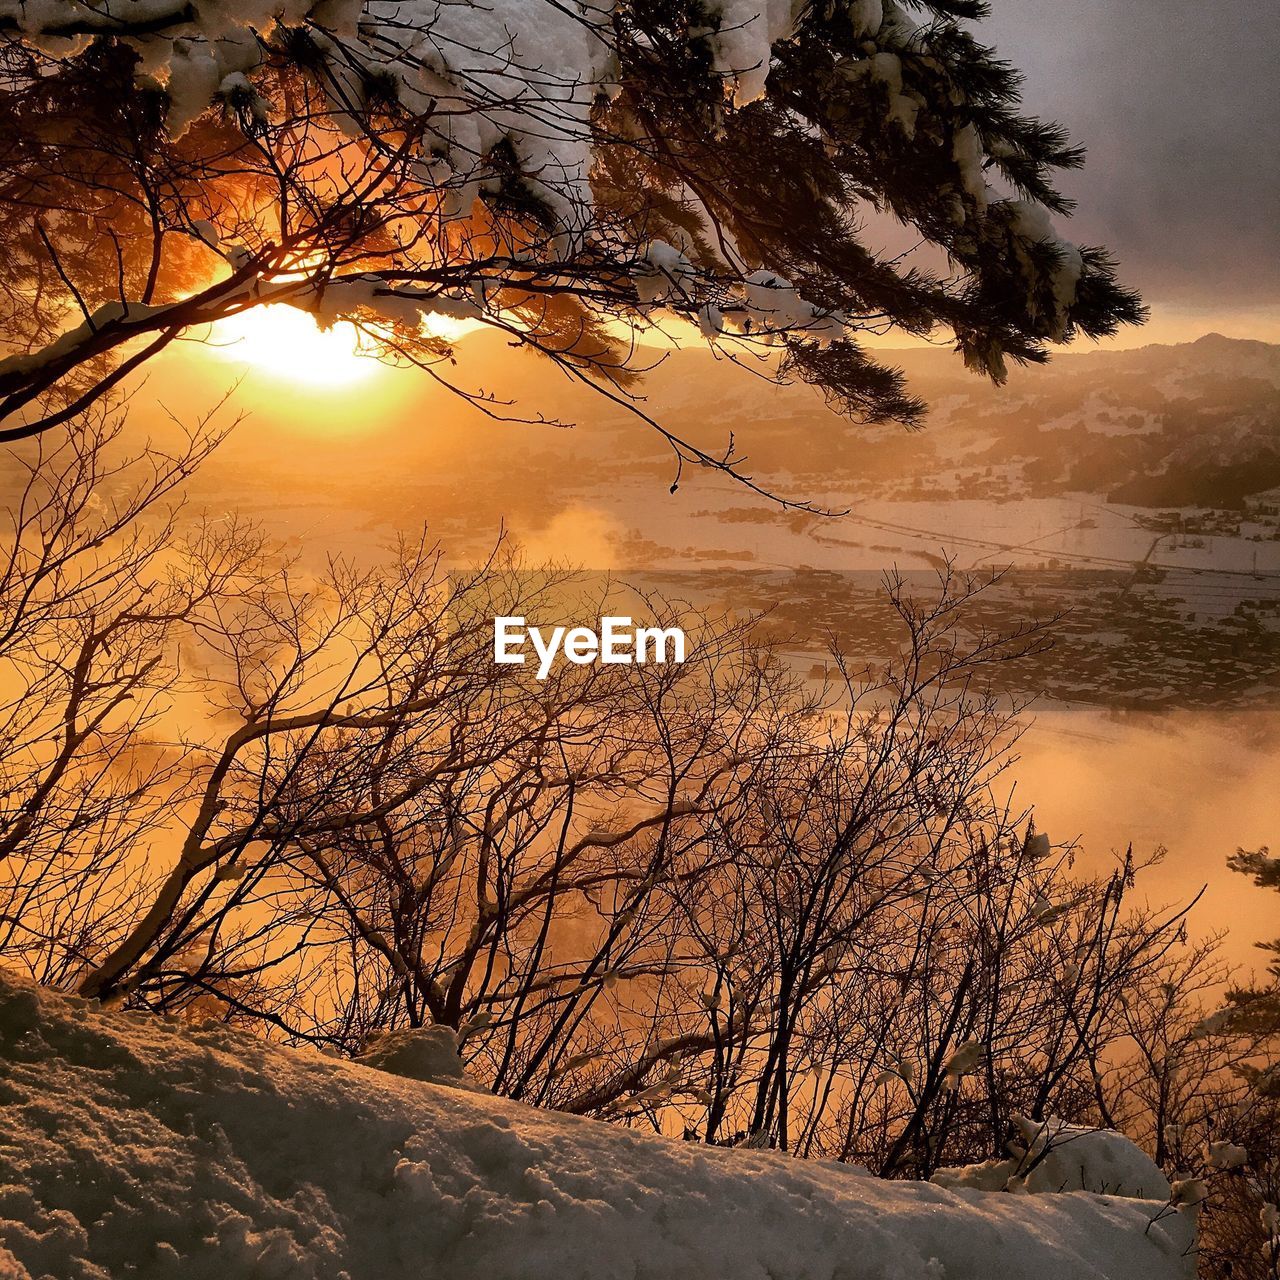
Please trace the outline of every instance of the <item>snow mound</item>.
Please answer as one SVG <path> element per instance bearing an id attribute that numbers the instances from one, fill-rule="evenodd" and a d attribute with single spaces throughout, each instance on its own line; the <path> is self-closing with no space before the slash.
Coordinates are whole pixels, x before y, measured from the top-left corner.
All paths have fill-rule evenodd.
<path id="1" fill-rule="evenodd" d="M 357 1059 L 361 1064 L 401 1077 L 473 1091 L 486 1092 L 481 1085 L 468 1076 L 459 1053 L 454 1032 L 449 1027 L 433 1025 L 428 1027 L 399 1029 L 379 1035 Z"/>
<path id="2" fill-rule="evenodd" d="M 974 1164 L 940 1168 L 932 1175 L 931 1183 L 951 1189 L 962 1189 L 989 1192 L 1011 1191 L 1020 1162 L 1014 1158 L 988 1160 Z"/>
<path id="3" fill-rule="evenodd" d="M 1074 1127 L 1053 1116 L 1043 1121 L 1019 1118 L 1017 1122 L 1025 1146 L 1010 1158 L 961 1167 L 939 1169 L 931 1180 L 939 1186 L 986 1191 L 1012 1190 L 1041 1193 L 1082 1191 L 1166 1203 L 1171 1193 L 1170 1183 L 1157 1164 L 1127 1137 L 1115 1131 Z"/>
<path id="4" fill-rule="evenodd" d="M 1078 1277 L 1153 1280 L 1190 1274 L 1185 1242 L 1166 1233 L 1177 1214 L 1147 1230 L 1154 1203 L 1089 1195 L 1000 1196 L 874 1179 L 849 1168 L 761 1152 L 704 1148 L 429 1083 L 270 1044 L 220 1025 L 193 1027 L 144 1016 L 110 1013 L 0 974 L 0 1273 L 6 1280 L 138 1278 L 142 1280 L 394 1280 L 431 1277 L 493 1277 L 508 1280 L 716 1280 L 926 1280 L 1074 1280 Z"/>
<path id="5" fill-rule="evenodd" d="M 1025 1178 L 1027 1189 L 1034 1192 L 1083 1190 L 1113 1195 L 1167 1201 L 1170 1194 L 1170 1183 L 1159 1167 L 1148 1155 L 1123 1135 L 1112 1130 L 1096 1130 L 1069 1125 L 1053 1116 L 1041 1122 L 1023 1119 L 1017 1122 L 1028 1151 L 1022 1166 L 1030 1169 Z"/>

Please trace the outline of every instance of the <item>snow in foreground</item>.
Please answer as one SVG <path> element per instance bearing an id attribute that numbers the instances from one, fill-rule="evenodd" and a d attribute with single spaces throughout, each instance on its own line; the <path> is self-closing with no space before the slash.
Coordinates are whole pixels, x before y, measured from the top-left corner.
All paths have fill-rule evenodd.
<path id="1" fill-rule="evenodd" d="M 1013 1194 L 879 1181 L 850 1167 L 669 1141 L 261 1042 L 219 1026 L 195 1030 L 141 1016 L 112 1013 L 0 976 L 0 1280 L 142 1277 L 391 1280 L 403 1277 L 464 1277 L 468 1280 L 611 1278 L 774 1280 L 978 1280 L 1175 1277 L 1189 1274 L 1183 1218 L 1173 1214 L 1147 1229 L 1158 1203 L 1088 1194 Z"/>

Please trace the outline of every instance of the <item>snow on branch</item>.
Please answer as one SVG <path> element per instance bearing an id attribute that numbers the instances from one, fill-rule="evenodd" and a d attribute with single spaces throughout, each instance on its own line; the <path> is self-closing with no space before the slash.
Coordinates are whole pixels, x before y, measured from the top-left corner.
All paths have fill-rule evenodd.
<path id="1" fill-rule="evenodd" d="M 818 6 L 787 0 L 661 0 L 640 7 L 606 0 L 99 0 L 0 0 L 0 41 L 14 64 L 2 102 L 27 144 L 12 149 L 9 191 L 35 193 L 0 206 L 16 252 L 5 271 L 15 303 L 5 325 L 12 356 L 0 368 L 0 415 L 32 433 L 81 398 L 136 335 L 217 318 L 187 301 L 253 261 L 252 297 L 223 294 L 224 314 L 277 293 L 324 319 L 364 318 L 395 357 L 436 365 L 448 355 L 420 323 L 431 309 L 496 327 L 629 405 L 633 337 L 654 327 L 817 384 L 842 412 L 912 422 L 921 412 L 896 373 L 873 364 L 856 341 L 862 331 L 950 332 L 969 366 L 1000 378 L 1010 361 L 1044 360 L 1046 344 L 1106 333 L 1143 315 L 1104 251 L 1065 242 L 1049 218 L 1068 209 L 1051 184 L 1054 170 L 1080 163 L 1061 130 L 1018 113 L 1018 76 L 955 21 L 956 5 L 849 0 Z M 944 254 L 947 269 L 871 251 L 859 238 L 871 213 L 890 213 Z M 732 449 L 720 461 L 672 439 L 682 460 L 733 470 Z"/>

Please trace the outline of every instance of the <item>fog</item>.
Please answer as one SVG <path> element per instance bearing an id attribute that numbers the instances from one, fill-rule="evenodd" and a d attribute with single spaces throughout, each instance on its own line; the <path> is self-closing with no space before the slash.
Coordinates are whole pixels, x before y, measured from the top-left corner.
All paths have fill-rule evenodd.
<path id="1" fill-rule="evenodd" d="M 1234 963 L 1261 968 L 1263 956 L 1252 945 L 1275 934 L 1275 894 L 1255 888 L 1249 880 L 1228 870 L 1224 861 L 1237 848 L 1280 843 L 1280 713 L 1255 711 L 1224 714 L 1181 711 L 1116 719 L 1098 707 L 1041 706 L 1020 746 L 1021 759 L 1013 771 L 1022 803 L 1035 803 L 1038 825 L 1056 842 L 1080 837 L 1083 866 L 1106 869 L 1131 841 L 1139 858 L 1161 845 L 1169 849 L 1165 865 L 1146 879 L 1147 897 L 1154 903 L 1184 902 L 1208 886 L 1193 916 L 1193 933 L 1230 929 L 1225 952 Z"/>

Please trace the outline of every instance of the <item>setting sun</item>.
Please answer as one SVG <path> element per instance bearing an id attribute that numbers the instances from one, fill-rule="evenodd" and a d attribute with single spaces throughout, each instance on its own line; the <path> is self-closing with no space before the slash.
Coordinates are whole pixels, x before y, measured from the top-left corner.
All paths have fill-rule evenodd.
<path id="1" fill-rule="evenodd" d="M 212 327 L 207 340 L 212 350 L 225 359 L 261 369 L 277 379 L 311 387 L 341 387 L 363 382 L 388 367 L 376 358 L 376 341 L 350 321 L 340 321 L 325 329 L 309 312 L 282 303 L 257 307 L 221 321 Z M 423 317 L 422 332 L 453 343 L 479 326 L 445 316 L 428 314 Z"/>
<path id="2" fill-rule="evenodd" d="M 223 320 L 213 327 L 208 340 L 212 349 L 227 360 L 245 363 L 279 378 L 311 386 L 343 386 L 366 380 L 383 368 L 371 354 L 367 342 L 353 323 L 343 321 L 323 330 L 311 314 L 287 305 L 269 305 Z"/>

